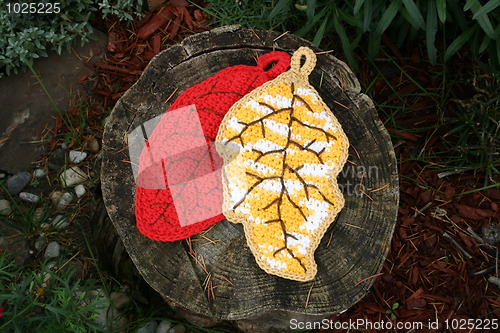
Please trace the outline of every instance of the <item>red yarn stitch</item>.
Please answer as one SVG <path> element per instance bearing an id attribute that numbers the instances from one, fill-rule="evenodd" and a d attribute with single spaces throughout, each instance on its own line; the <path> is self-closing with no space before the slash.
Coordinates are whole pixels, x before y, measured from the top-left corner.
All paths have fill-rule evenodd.
<path id="1" fill-rule="evenodd" d="M 233 104 L 246 94 L 264 83 L 273 79 L 288 69 L 290 62 L 290 57 L 287 53 L 278 51 L 265 54 L 258 58 L 257 66 L 239 65 L 227 68 L 202 82 L 193 86 L 182 93 L 166 112 L 191 105 L 196 105 L 198 114 L 205 137 L 210 151 L 210 143 L 214 141 L 223 118 Z M 136 202 L 135 211 L 137 226 L 141 233 L 151 239 L 158 241 L 173 241 L 183 239 L 202 231 L 225 218 L 222 214 L 213 217 L 188 226 L 181 226 L 176 211 L 169 188 L 163 189 L 150 189 L 136 186 Z M 155 136 L 167 137 L 170 133 L 161 133 L 157 127 L 151 135 L 150 140 Z M 272 68 L 265 70 L 274 63 Z"/>

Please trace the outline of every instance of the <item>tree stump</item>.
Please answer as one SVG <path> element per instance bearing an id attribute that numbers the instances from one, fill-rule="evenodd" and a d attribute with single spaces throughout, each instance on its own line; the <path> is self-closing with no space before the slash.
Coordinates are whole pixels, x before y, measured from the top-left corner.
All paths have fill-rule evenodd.
<path id="1" fill-rule="evenodd" d="M 290 330 L 290 319 L 316 321 L 343 312 L 357 302 L 367 293 L 384 262 L 389 248 L 396 220 L 399 196 L 396 159 L 389 136 L 378 117 L 371 100 L 360 92 L 360 85 L 351 70 L 341 61 L 313 46 L 309 42 L 291 34 L 281 35 L 277 32 L 245 30 L 235 25 L 192 36 L 156 56 L 138 81 L 118 102 L 107 120 L 103 142 L 102 188 L 107 211 L 127 251 L 144 279 L 172 306 L 176 307 L 192 322 L 203 325 L 214 324 L 221 320 L 233 321 L 243 330 L 261 332 L 273 330 Z M 135 226 L 134 201 L 136 185 L 129 162 L 126 135 L 149 119 L 164 113 L 171 103 L 186 89 L 227 67 L 239 64 L 255 65 L 255 56 L 275 50 L 291 53 L 301 46 L 308 46 L 317 53 L 317 65 L 310 77 L 310 81 L 340 122 L 350 141 L 349 160 L 337 179 L 346 199 L 345 206 L 325 235 L 314 256 L 319 268 L 317 276 L 311 282 L 297 282 L 267 274 L 259 268 L 246 242 L 242 226 L 228 221 L 219 222 L 203 236 L 217 242 L 201 241 L 202 237 L 194 236 L 189 240 L 165 243 L 152 241 L 141 234 Z"/>

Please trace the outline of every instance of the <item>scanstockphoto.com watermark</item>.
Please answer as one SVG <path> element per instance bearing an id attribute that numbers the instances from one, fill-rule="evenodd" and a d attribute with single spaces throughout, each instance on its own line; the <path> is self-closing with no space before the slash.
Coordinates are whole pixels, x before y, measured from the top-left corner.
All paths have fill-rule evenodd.
<path id="1" fill-rule="evenodd" d="M 301 321 L 294 319 L 290 319 L 290 330 L 328 329 L 357 330 L 365 330 L 388 331 L 394 330 L 417 331 L 425 329 L 436 330 L 440 329 L 456 331 L 463 330 L 497 331 L 500 327 L 500 320 L 496 318 L 492 319 L 482 318 L 470 318 L 466 319 L 462 318 L 453 318 L 441 320 L 441 319 L 429 320 L 421 322 L 401 321 L 371 321 L 367 319 L 359 318 L 360 319 L 341 321 L 335 321 L 328 319 L 324 319 L 321 321 Z"/>
<path id="2" fill-rule="evenodd" d="M 421 322 L 406 322 L 376 321 L 371 321 L 360 318 L 355 320 L 339 321 L 335 321 L 327 319 L 323 319 L 322 321 L 316 321 L 312 322 L 308 321 L 300 321 L 296 319 L 290 319 L 290 330 L 300 330 L 321 329 L 326 330 L 330 329 L 355 330 L 372 330 L 383 331 L 396 329 L 413 330 L 419 330 L 424 328 L 424 324 Z"/>

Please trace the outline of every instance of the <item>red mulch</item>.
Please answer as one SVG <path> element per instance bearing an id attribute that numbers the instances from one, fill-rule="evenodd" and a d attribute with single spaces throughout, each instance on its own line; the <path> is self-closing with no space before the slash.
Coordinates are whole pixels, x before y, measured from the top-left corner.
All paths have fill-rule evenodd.
<path id="1" fill-rule="evenodd" d="M 444 151 L 441 131 L 415 131 L 411 133 L 388 126 L 396 148 L 396 155 L 399 161 L 401 196 L 398 219 L 389 254 L 380 275 L 376 277 L 373 286 L 367 296 L 343 314 L 331 319 L 346 322 L 362 318 L 372 322 L 423 322 L 425 331 L 456 332 L 460 330 L 442 327 L 445 319 L 500 318 L 500 291 L 498 286 L 488 283 L 487 278 L 495 274 L 494 270 L 482 275 L 473 274 L 495 265 L 495 247 L 480 246 L 479 242 L 467 232 L 468 228 L 481 236 L 481 227 L 499 222 L 498 204 L 500 200 L 500 190 L 493 188 L 469 194 L 461 194 L 482 186 L 485 178 L 469 174 L 458 174 L 438 179 L 437 169 L 411 158 L 423 150 Z M 107 61 L 87 63 L 97 74 L 93 86 L 97 94 L 103 96 L 105 108 L 110 108 L 139 77 L 150 60 L 161 51 L 195 32 L 204 31 L 208 21 L 204 13 L 194 6 L 177 6 L 167 5 L 128 27 L 117 22 L 107 22 L 108 30 Z M 418 129 L 435 124 L 438 120 L 438 104 L 427 95 L 419 94 L 419 87 L 396 70 L 396 74 L 386 76 L 398 94 L 390 90 L 386 82 L 380 77 L 376 80 L 373 90 L 373 99 L 382 107 L 386 105 L 404 105 L 415 113 L 406 112 L 403 118 L 395 120 L 399 128 Z M 441 81 L 438 74 L 442 69 L 433 67 L 423 60 L 426 55 L 418 48 L 410 49 L 406 58 L 401 55 L 400 50 L 385 40 L 386 47 L 399 62 L 400 66 L 417 82 L 431 92 L 439 94 Z M 367 86 L 374 80 L 377 73 L 365 62 L 359 74 L 361 82 Z M 462 97 L 473 92 L 457 85 L 451 93 Z M 472 257 L 468 258 L 448 239 L 443 236 L 445 232 L 459 244 Z M 439 319 L 439 329 L 426 329 L 429 322 Z M 400 305 L 392 311 L 396 319 L 392 320 L 387 312 L 396 302 Z M 369 328 L 366 332 L 375 332 L 379 330 Z M 484 331 L 479 329 L 463 331 L 477 332 Z M 445 108 L 444 114 L 453 111 Z"/>
<path id="2" fill-rule="evenodd" d="M 400 186 L 400 205 L 397 223 L 389 253 L 380 275 L 376 277 L 373 286 L 367 296 L 343 314 L 331 318 L 332 321 L 346 322 L 362 319 L 375 323 L 386 322 L 421 322 L 424 329 L 417 332 L 472 332 L 491 331 L 487 329 L 467 329 L 466 319 L 500 318 L 500 287 L 488 282 L 487 278 L 495 273 L 497 247 L 482 245 L 467 230 L 482 235 L 482 228 L 499 222 L 500 189 L 491 188 L 468 194 L 462 194 L 484 186 L 484 175 L 458 174 L 438 178 L 439 167 L 417 161 L 414 157 L 423 150 L 437 152 L 447 151 L 441 139 L 445 129 L 431 127 L 439 121 L 438 105 L 428 95 L 420 94 L 419 87 L 398 71 L 387 79 L 397 92 L 392 91 L 384 79 L 375 77 L 374 71 L 365 66 L 359 75 L 366 87 L 375 80 L 373 92 L 374 99 L 382 108 L 386 105 L 404 105 L 409 111 L 394 120 L 399 130 L 389 127 L 399 162 Z M 438 74 L 441 68 L 434 68 L 424 61 L 425 56 L 420 49 L 414 47 L 408 52 L 412 56 L 404 60 L 399 50 L 386 41 L 386 45 L 402 69 L 429 92 L 439 93 L 441 82 Z M 461 83 L 451 87 L 451 98 L 468 98 L 475 92 Z M 446 233 L 455 240 L 470 256 L 463 253 L 444 235 Z M 440 111 L 445 115 L 453 113 L 452 104 L 447 104 L 448 108 Z M 396 320 L 391 320 L 388 311 L 397 302 L 398 308 L 392 311 Z M 433 323 L 439 318 L 438 327 L 429 328 L 429 322 Z M 486 274 L 474 274 L 492 267 Z M 376 329 L 369 329 L 365 332 L 380 332 Z M 381 119 L 388 120 L 381 111 Z M 412 332 L 407 328 L 398 331 Z M 401 129 L 411 129 L 411 134 Z M 449 326 L 444 325 L 447 318 Z"/>
<path id="3" fill-rule="evenodd" d="M 88 62 L 84 64 L 97 73 L 93 86 L 95 93 L 103 97 L 103 104 L 106 109 L 112 107 L 121 96 L 136 82 L 151 59 L 161 51 L 181 41 L 194 33 L 205 31 L 208 20 L 204 12 L 192 5 L 186 6 L 182 5 L 176 6 L 169 4 L 148 14 L 141 20 L 132 22 L 129 26 L 121 23 L 114 19 L 96 23 L 101 26 L 106 28 L 108 36 L 107 48 L 108 54 L 102 62 Z M 176 2 L 182 4 L 182 0 Z"/>

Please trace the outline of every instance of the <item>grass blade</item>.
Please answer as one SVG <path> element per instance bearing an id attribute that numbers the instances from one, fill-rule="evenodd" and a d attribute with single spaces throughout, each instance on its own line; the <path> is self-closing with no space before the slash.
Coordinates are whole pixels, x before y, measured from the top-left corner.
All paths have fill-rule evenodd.
<path id="1" fill-rule="evenodd" d="M 364 0 L 356 0 L 353 11 L 354 16 L 355 15 L 357 15 L 360 9 L 364 2 Z"/>
<path id="2" fill-rule="evenodd" d="M 381 35 L 376 32 L 372 32 L 369 36 L 368 51 L 368 55 L 370 59 L 374 59 L 378 52 L 380 48 L 381 40 Z"/>
<path id="3" fill-rule="evenodd" d="M 445 61 L 448 61 L 466 42 L 470 40 L 470 39 L 477 29 L 477 25 L 474 25 L 467 30 L 456 38 L 448 47 L 445 52 L 444 57 Z"/>
<path id="4" fill-rule="evenodd" d="M 433 0 L 428 0 L 427 16 L 426 35 L 427 53 L 430 61 L 432 65 L 435 65 L 437 60 L 437 50 L 434 44 L 435 40 L 435 36 L 437 31 L 438 26 L 436 9 L 434 5 Z"/>
<path id="5" fill-rule="evenodd" d="M 493 39 L 497 39 L 499 37 L 495 35 L 495 31 L 489 18 L 487 15 L 482 15 L 477 18 L 477 21 L 483 30 L 489 37 Z"/>
<path id="6" fill-rule="evenodd" d="M 282 13 L 284 14 L 288 12 L 290 8 L 291 1 L 289 0 L 279 0 L 276 4 L 272 10 L 269 14 L 268 19 L 271 20 L 279 14 Z"/>
<path id="7" fill-rule="evenodd" d="M 483 6 L 476 12 L 474 14 L 472 18 L 473 20 L 476 19 L 481 16 L 487 14 L 495 9 L 499 6 L 500 6 L 500 1 L 496 0 L 491 0 Z"/>
<path id="8" fill-rule="evenodd" d="M 344 52 L 344 54 L 351 67 L 354 71 L 358 70 L 357 62 L 356 62 L 353 50 L 343 26 L 339 21 L 339 20 L 336 14 L 332 16 L 334 28 L 337 33 L 338 34 L 342 44 Z"/>
<path id="9" fill-rule="evenodd" d="M 316 0 L 307 0 L 307 7 L 306 11 L 307 17 L 309 21 L 313 19 L 314 17 L 316 5 Z"/>
<path id="10" fill-rule="evenodd" d="M 476 19 L 479 24 L 483 30 L 490 38 L 495 39 L 498 37 L 495 34 L 495 30 L 492 25 L 490 20 L 487 14 L 482 14 L 484 15 L 479 15 Z M 475 17 L 477 12 L 479 12 L 482 8 L 482 7 L 478 0 L 471 0 L 466 3 L 469 5 L 468 9 L 470 9 L 474 15 Z"/>
<path id="11" fill-rule="evenodd" d="M 392 22 L 394 18 L 398 12 L 401 4 L 401 0 L 395 0 L 397 1 L 392 1 L 391 3 L 380 19 L 379 24 L 375 32 L 381 35 L 382 35 Z"/>
<path id="12" fill-rule="evenodd" d="M 445 23 L 446 21 L 446 0 L 436 0 L 436 7 L 438 15 L 439 18 L 442 23 Z"/>
<path id="13" fill-rule="evenodd" d="M 481 43 L 479 47 L 478 53 L 480 54 L 484 52 L 487 48 L 488 47 L 491 40 L 487 35 L 485 35 L 482 42 Z"/>
<path id="14" fill-rule="evenodd" d="M 467 19 L 465 18 L 464 11 L 462 8 L 460 3 L 456 0 L 447 0 L 447 4 L 451 10 L 453 19 L 457 22 L 461 30 L 463 31 L 467 30 L 468 26 L 467 23 Z"/>
<path id="15" fill-rule="evenodd" d="M 343 21 L 344 21 L 350 25 L 357 28 L 361 28 L 363 24 L 361 20 L 357 17 L 351 15 L 337 8 L 337 13 L 339 14 Z"/>
<path id="16" fill-rule="evenodd" d="M 468 0 L 464 6 L 463 11 L 466 11 L 470 9 L 473 5 L 474 4 L 480 4 L 476 1 L 478 0 Z"/>
<path id="17" fill-rule="evenodd" d="M 425 22 L 422 15 L 420 11 L 416 5 L 413 0 L 403 0 L 404 5 L 406 8 L 409 14 L 408 19 L 409 17 L 409 21 L 415 28 L 424 30 L 425 28 Z"/>
<path id="18" fill-rule="evenodd" d="M 327 16 L 323 21 L 315 36 L 313 40 L 313 44 L 316 46 L 319 46 L 324 36 L 326 29 L 327 24 L 329 21 L 329 16 Z"/>
<path id="19" fill-rule="evenodd" d="M 363 27 L 363 32 L 369 31 L 370 29 L 370 23 L 371 25 L 373 11 L 372 10 L 372 0 L 366 0 L 364 3 L 364 8 Z"/>
<path id="20" fill-rule="evenodd" d="M 312 30 L 323 16 L 325 16 L 326 12 L 327 12 L 325 7 L 322 11 L 315 15 L 315 16 L 311 21 L 307 21 L 305 25 L 301 28 L 295 32 L 295 34 L 302 37 L 306 35 L 308 32 Z"/>

